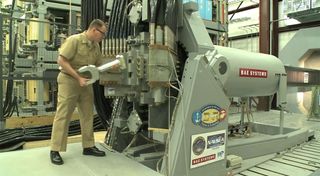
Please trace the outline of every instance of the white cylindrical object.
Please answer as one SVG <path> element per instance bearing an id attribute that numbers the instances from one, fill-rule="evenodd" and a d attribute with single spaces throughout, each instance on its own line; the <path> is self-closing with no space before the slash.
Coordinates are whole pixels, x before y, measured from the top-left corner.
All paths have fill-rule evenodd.
<path id="1" fill-rule="evenodd" d="M 33 41 L 38 41 L 39 39 L 39 35 L 43 35 L 43 40 L 46 42 L 50 41 L 50 25 L 48 20 L 45 20 L 46 23 L 42 22 L 37 22 L 40 20 L 37 18 L 31 18 L 32 21 L 29 22 L 28 35 L 28 40 Z M 39 33 L 43 31 L 39 31 L 39 24 L 42 23 L 43 23 L 44 27 L 44 29 L 43 33 Z"/>
<path id="2" fill-rule="evenodd" d="M 232 97 L 239 97 L 262 96 L 266 96 L 274 94 L 278 89 L 279 85 L 280 75 L 286 73 L 283 63 L 277 57 L 270 55 L 258 53 L 254 53 L 242 50 L 231 48 L 224 47 L 220 46 L 215 46 L 217 53 L 223 55 L 227 59 L 228 63 L 228 67 L 227 77 L 224 84 L 227 96 Z"/>
<path id="3" fill-rule="evenodd" d="M 120 63 L 120 61 L 119 60 L 116 60 L 109 62 L 98 67 L 99 72 L 102 72 L 107 70 L 111 68 L 116 65 L 119 65 Z"/>
<path id="4" fill-rule="evenodd" d="M 153 45 L 155 42 L 155 23 L 151 23 L 149 24 L 150 38 L 150 45 Z"/>
<path id="5" fill-rule="evenodd" d="M 27 94 L 26 97 L 30 103 L 31 102 L 34 103 L 38 101 L 39 100 L 37 100 L 40 93 L 44 94 L 43 95 L 43 101 L 48 102 L 49 100 L 49 83 L 47 82 L 44 83 L 44 88 L 43 92 L 39 92 L 38 88 L 37 87 L 37 80 L 27 80 L 26 83 Z"/>

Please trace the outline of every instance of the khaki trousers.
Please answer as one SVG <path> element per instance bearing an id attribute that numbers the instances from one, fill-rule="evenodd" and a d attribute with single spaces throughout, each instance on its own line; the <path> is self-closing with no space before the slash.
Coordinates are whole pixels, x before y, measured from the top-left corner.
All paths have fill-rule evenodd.
<path id="1" fill-rule="evenodd" d="M 79 115 L 81 128 L 82 138 L 82 144 L 83 148 L 92 147 L 94 146 L 93 123 L 93 90 L 91 85 L 84 87 L 80 87 L 79 82 L 72 77 L 64 73 L 59 73 L 57 80 L 58 82 L 58 98 L 57 109 L 53 123 L 53 127 L 51 137 L 51 151 L 66 151 L 67 145 L 67 140 L 69 129 L 69 123 L 71 118 L 76 106 L 78 109 Z"/>

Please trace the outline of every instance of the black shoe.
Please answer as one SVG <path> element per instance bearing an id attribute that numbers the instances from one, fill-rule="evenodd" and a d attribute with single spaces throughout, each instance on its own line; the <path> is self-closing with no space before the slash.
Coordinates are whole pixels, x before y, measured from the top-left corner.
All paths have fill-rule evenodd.
<path id="1" fill-rule="evenodd" d="M 85 148 L 83 150 L 83 155 L 89 155 L 101 157 L 106 155 L 104 151 L 99 150 L 98 148 L 94 146 L 95 147 Z"/>
<path id="2" fill-rule="evenodd" d="M 58 165 L 62 165 L 64 163 L 59 153 L 60 152 L 54 151 L 50 151 L 50 158 L 52 163 Z"/>

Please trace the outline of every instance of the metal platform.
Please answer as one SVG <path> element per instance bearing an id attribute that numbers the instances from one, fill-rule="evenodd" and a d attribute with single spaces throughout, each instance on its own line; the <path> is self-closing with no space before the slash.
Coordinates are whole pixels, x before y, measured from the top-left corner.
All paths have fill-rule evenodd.
<path id="1" fill-rule="evenodd" d="M 296 128 L 302 130 L 310 130 L 316 139 L 314 139 L 308 142 L 304 142 L 298 145 L 289 148 L 285 148 L 282 152 L 275 152 L 271 154 L 259 157 L 248 159 L 243 161 L 241 167 L 233 170 L 235 176 L 304 176 L 320 176 L 320 163 L 319 159 L 320 155 L 320 143 L 319 139 L 320 135 L 320 123 L 315 121 L 311 121 L 307 119 L 304 115 L 300 114 L 290 113 L 286 113 L 285 116 L 285 124 L 284 122 L 286 128 Z M 258 112 L 254 113 L 254 121 L 259 122 L 264 124 L 275 125 L 279 124 L 279 115 L 278 111 L 272 111 L 268 112 Z M 281 142 L 266 146 L 264 148 L 270 150 L 280 148 L 287 142 L 288 139 Z M 233 114 L 235 115 L 230 115 L 229 120 L 235 122 L 239 119 L 238 114 Z M 248 151 L 254 150 L 251 148 L 247 148 Z"/>
<path id="2" fill-rule="evenodd" d="M 271 159 L 267 161 L 250 168 L 235 175 L 236 176 L 266 176 L 264 175 L 273 176 L 308 176 L 313 175 L 315 176 L 320 175 L 320 163 L 319 159 L 320 155 L 320 141 L 315 140 L 308 143 L 296 147 L 289 151 L 279 154 L 275 156 Z"/>

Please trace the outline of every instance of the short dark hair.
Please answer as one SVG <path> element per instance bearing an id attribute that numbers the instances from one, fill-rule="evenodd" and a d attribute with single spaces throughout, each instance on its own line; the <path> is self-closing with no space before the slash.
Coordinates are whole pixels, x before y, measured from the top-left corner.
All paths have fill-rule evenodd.
<path id="1" fill-rule="evenodd" d="M 101 28 L 103 26 L 107 27 L 106 23 L 99 19 L 95 19 L 90 23 L 89 28 L 89 29 L 94 28 Z"/>

